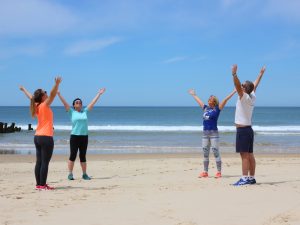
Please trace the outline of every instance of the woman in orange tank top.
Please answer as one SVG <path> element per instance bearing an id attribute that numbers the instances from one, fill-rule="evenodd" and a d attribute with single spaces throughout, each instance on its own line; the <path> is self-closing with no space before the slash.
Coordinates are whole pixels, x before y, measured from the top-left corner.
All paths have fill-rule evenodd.
<path id="1" fill-rule="evenodd" d="M 47 185 L 46 180 L 47 182 L 48 169 L 49 163 L 51 159 L 54 147 L 53 132 L 53 114 L 50 106 L 56 96 L 59 85 L 61 82 L 61 77 L 55 77 L 55 84 L 52 89 L 48 97 L 47 92 L 42 89 L 37 89 L 33 95 L 26 90 L 23 86 L 20 86 L 20 90 L 31 100 L 30 107 L 31 117 L 37 117 L 38 122 L 34 138 L 34 142 L 36 149 L 36 163 L 35 167 L 36 189 L 39 190 L 53 190 L 54 188 Z"/>

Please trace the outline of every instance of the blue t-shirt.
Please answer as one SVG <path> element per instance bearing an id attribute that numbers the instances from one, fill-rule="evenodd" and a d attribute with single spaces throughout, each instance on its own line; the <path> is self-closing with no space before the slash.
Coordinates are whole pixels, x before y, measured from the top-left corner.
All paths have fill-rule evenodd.
<path id="1" fill-rule="evenodd" d="M 204 110 L 203 117 L 203 130 L 218 130 L 217 125 L 218 118 L 220 113 L 220 110 L 218 105 L 213 108 L 210 107 L 206 105 L 204 105 L 203 110 Z"/>
<path id="2" fill-rule="evenodd" d="M 70 109 L 68 112 L 70 116 L 72 124 L 72 129 L 71 134 L 74 135 L 88 135 L 88 120 L 87 115 L 88 109 L 87 107 L 85 108 L 80 112 L 79 112 L 74 109 L 70 107 Z"/>

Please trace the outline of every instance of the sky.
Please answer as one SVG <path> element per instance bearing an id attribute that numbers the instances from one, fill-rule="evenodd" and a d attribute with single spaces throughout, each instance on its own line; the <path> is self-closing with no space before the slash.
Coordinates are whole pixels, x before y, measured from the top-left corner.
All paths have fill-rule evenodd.
<path id="1" fill-rule="evenodd" d="M 86 105 L 94 98 L 100 88 L 106 87 L 106 92 L 100 99 L 96 106 L 196 106 L 195 100 L 187 93 L 190 88 L 194 88 L 201 99 L 206 102 L 210 95 L 214 94 L 222 101 L 233 89 L 231 70 L 233 64 L 238 64 L 238 75 L 241 81 L 255 80 L 262 66 L 266 65 L 266 72 L 257 90 L 257 106 L 300 106 L 300 95 L 299 91 L 300 77 L 300 0 L 210 0 L 89 0 L 85 1 L 73 0 L 0 0 L 0 106 L 25 106 L 30 103 L 19 89 L 19 85 L 23 85 L 32 93 L 39 88 L 50 91 L 54 84 L 54 78 L 59 75 L 63 78 L 59 91 L 70 104 L 74 98 L 80 97 Z M 237 98 L 235 95 L 227 104 L 234 107 Z M 62 105 L 57 97 L 52 105 Z"/>

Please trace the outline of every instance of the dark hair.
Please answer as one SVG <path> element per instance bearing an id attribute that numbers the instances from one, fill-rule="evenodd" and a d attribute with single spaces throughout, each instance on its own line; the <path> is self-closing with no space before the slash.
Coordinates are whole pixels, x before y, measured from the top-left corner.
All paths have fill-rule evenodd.
<path id="1" fill-rule="evenodd" d="M 30 106 L 30 110 L 32 118 L 33 117 L 35 117 L 36 111 L 36 106 L 35 102 L 36 103 L 40 104 L 42 101 L 42 97 L 44 96 L 45 92 L 41 89 L 37 89 L 34 93 L 31 99 Z"/>
<path id="2" fill-rule="evenodd" d="M 246 93 L 249 94 L 254 90 L 254 86 L 253 82 L 247 80 L 247 82 L 246 80 L 243 86 L 245 90 Z"/>
<path id="3" fill-rule="evenodd" d="M 73 105 L 72 103 L 73 107 L 75 106 L 75 102 L 78 100 L 81 101 L 82 104 L 82 100 L 79 98 L 77 98 L 73 100 Z"/>

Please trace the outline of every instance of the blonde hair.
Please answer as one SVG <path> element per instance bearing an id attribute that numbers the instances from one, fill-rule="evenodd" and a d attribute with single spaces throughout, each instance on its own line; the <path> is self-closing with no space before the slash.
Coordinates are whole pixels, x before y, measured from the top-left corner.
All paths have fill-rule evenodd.
<path id="1" fill-rule="evenodd" d="M 219 105 L 219 101 L 217 97 L 213 95 L 209 96 L 212 97 L 215 104 L 215 106 Z"/>

